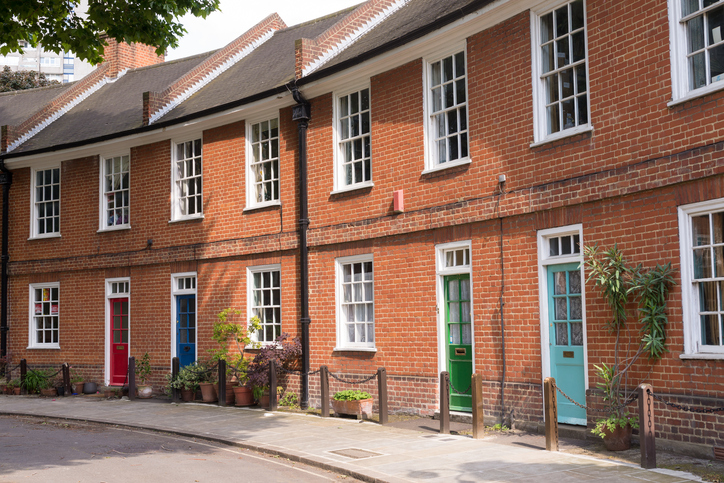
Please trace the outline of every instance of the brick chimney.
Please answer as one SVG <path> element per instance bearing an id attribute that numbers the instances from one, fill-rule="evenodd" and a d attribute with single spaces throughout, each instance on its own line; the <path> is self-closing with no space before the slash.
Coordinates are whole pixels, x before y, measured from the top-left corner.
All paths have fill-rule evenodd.
<path id="1" fill-rule="evenodd" d="M 105 74 L 113 79 L 121 72 L 126 69 L 130 69 L 152 65 L 164 62 L 164 56 L 156 54 L 154 47 L 136 43 L 119 43 L 114 39 L 104 35 L 103 39 L 108 43 L 104 50 L 104 60 L 103 64 L 109 64 L 109 71 Z"/>

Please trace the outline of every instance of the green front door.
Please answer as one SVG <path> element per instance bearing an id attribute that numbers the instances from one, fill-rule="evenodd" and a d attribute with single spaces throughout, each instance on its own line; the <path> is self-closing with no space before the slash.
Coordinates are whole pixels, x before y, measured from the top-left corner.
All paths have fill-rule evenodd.
<path id="1" fill-rule="evenodd" d="M 548 284 L 549 328 L 551 375 L 560 389 L 579 404 L 585 404 L 584 352 L 583 329 L 582 282 L 582 274 L 578 263 L 548 266 Z M 557 398 L 558 404 L 558 422 L 567 424 L 586 425 L 586 411 L 575 405 L 559 394 Z"/>
<path id="2" fill-rule="evenodd" d="M 460 392 L 464 392 L 470 387 L 472 372 L 472 340 L 470 300 L 470 278 L 469 274 L 444 276 L 446 337 L 447 367 L 450 377 L 451 385 Z M 463 395 L 459 394 L 451 387 L 450 406 L 451 410 L 471 412 L 472 404 L 471 392 Z"/>

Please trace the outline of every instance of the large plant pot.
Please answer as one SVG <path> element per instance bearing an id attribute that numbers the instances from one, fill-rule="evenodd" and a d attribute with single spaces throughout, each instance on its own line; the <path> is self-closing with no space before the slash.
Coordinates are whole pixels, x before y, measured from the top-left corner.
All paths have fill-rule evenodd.
<path id="1" fill-rule="evenodd" d="M 250 387 L 244 386 L 234 386 L 233 390 L 235 401 L 235 406 L 243 407 L 247 406 L 251 406 L 254 404 L 254 400 L 253 393 Z"/>
<path id="2" fill-rule="evenodd" d="M 603 441 L 606 448 L 610 451 L 622 451 L 630 449 L 631 445 L 632 429 L 631 425 L 629 423 L 624 427 L 618 427 L 618 425 L 612 433 L 606 428 L 603 429 L 604 434 Z"/>
<path id="3" fill-rule="evenodd" d="M 152 391 L 152 386 L 148 385 L 138 385 L 137 388 L 137 394 L 138 398 L 144 399 L 151 398 L 153 390 Z"/>
<path id="4" fill-rule="evenodd" d="M 75 394 L 79 395 L 83 394 L 84 388 L 84 382 L 76 382 L 75 384 L 74 382 L 75 388 Z"/>
<path id="5" fill-rule="evenodd" d="M 85 382 L 83 388 L 83 393 L 86 394 L 95 394 L 97 391 L 97 384 L 93 382 Z"/>
<path id="6" fill-rule="evenodd" d="M 369 398 L 370 399 L 358 400 L 331 400 L 333 409 L 336 414 L 354 415 L 358 418 L 368 419 L 372 413 L 373 399 Z"/>
<path id="7" fill-rule="evenodd" d="M 258 404 L 260 407 L 265 408 L 269 408 L 270 406 L 270 396 L 269 392 L 265 392 L 259 399 Z M 277 394 L 277 403 L 279 400 L 279 394 Z"/>
<path id="8" fill-rule="evenodd" d="M 53 397 L 57 396 L 57 392 L 55 388 L 48 388 L 46 389 L 41 389 L 40 391 L 40 395 L 44 397 Z"/>
<path id="9" fill-rule="evenodd" d="M 226 383 L 226 406 L 230 406 L 234 405 L 235 401 L 234 385 L 230 383 Z"/>
<path id="10" fill-rule="evenodd" d="M 214 402 L 218 400 L 218 398 L 214 389 L 214 384 L 210 383 L 200 383 L 199 385 L 201 389 L 202 397 L 203 402 Z"/>
<path id="11" fill-rule="evenodd" d="M 181 393 L 182 401 L 185 402 L 190 402 L 194 400 L 195 398 L 195 391 L 191 389 L 181 389 Z"/>
<path id="12" fill-rule="evenodd" d="M 12 389 L 12 394 L 15 395 L 21 395 L 21 388 L 19 387 L 15 387 L 13 388 Z"/>

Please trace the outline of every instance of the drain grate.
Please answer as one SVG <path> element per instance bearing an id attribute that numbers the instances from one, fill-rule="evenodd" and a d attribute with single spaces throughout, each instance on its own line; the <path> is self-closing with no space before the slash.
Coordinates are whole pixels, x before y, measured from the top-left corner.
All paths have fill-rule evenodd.
<path id="1" fill-rule="evenodd" d="M 381 456 L 381 454 L 366 450 L 353 448 L 348 449 L 336 450 L 329 452 L 331 453 L 353 459 L 362 459 L 375 456 Z"/>

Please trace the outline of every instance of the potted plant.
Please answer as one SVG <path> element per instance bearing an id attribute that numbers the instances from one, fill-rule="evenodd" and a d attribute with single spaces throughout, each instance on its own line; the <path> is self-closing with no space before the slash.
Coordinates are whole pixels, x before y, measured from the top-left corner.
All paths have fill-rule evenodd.
<path id="1" fill-rule="evenodd" d="M 84 386 L 84 377 L 73 368 L 71 366 L 71 382 L 75 388 L 75 393 L 73 394 L 81 395 L 83 394 Z"/>
<path id="2" fill-rule="evenodd" d="M 9 391 L 9 393 L 7 394 L 20 395 L 21 393 L 20 380 L 18 379 L 13 379 L 9 381 L 8 380 L 7 387 Z"/>
<path id="3" fill-rule="evenodd" d="M 227 308 L 217 314 L 217 321 L 213 324 L 212 337 L 219 345 L 218 349 L 211 351 L 212 361 L 225 360 L 227 364 L 227 379 L 226 383 L 227 405 L 235 402 L 236 406 L 248 406 L 253 405 L 252 389 L 247 385 L 248 378 L 247 374 L 248 360 L 243 356 L 247 347 L 256 348 L 260 345 L 252 340 L 252 335 L 261 328 L 261 320 L 256 316 L 252 317 L 248 324 L 235 321 L 243 314 L 239 309 Z M 233 343 L 235 351 L 232 355 L 230 352 L 230 347 Z M 239 385 L 237 386 L 230 380 L 235 377 Z"/>
<path id="4" fill-rule="evenodd" d="M 335 414 L 342 414 L 353 415 L 359 418 L 368 419 L 372 412 L 373 400 L 370 394 L 364 391 L 356 390 L 345 390 L 335 393 L 332 399 L 332 406 Z"/>
<path id="5" fill-rule="evenodd" d="M 629 384 L 629 371 L 642 356 L 646 356 L 650 364 L 656 363 L 668 350 L 666 344 L 666 327 L 668 320 L 666 309 L 669 290 L 675 283 L 672 276 L 673 270 L 670 263 L 643 270 L 641 265 L 629 267 L 617 245 L 601 253 L 596 245 L 591 247 L 584 247 L 585 263 L 589 271 L 588 281 L 593 280 L 595 285 L 601 292 L 613 314 L 613 318 L 606 324 L 610 334 L 615 335 L 614 356 L 613 364 L 594 365 L 598 376 L 602 380 L 596 384 L 603 393 L 603 400 L 607 403 L 609 416 L 596 421 L 592 433 L 602 437 L 607 448 L 613 451 L 629 449 L 632 430 L 638 427 L 638 417 L 629 413 L 625 406 L 638 384 Z M 627 317 L 627 305 L 630 299 L 638 299 L 639 339 L 633 354 L 628 351 L 621 355 L 621 339 Z"/>
<path id="6" fill-rule="evenodd" d="M 197 366 L 200 371 L 198 375 L 199 386 L 202 394 L 202 401 L 208 403 L 215 402 L 218 400 L 218 396 L 217 389 L 218 391 L 217 377 L 213 372 L 208 369 L 213 366 L 213 361 L 198 363 Z"/>
<path id="7" fill-rule="evenodd" d="M 187 402 L 194 401 L 196 392 L 199 388 L 199 375 L 201 371 L 200 366 L 195 362 L 180 369 L 180 370 L 176 378 L 173 378 L 171 374 L 167 374 L 167 389 L 177 389 L 181 391 L 182 401 Z"/>
<path id="8" fill-rule="evenodd" d="M 277 369 L 277 381 L 283 385 L 286 374 L 285 370 L 292 370 L 296 368 L 301 352 L 301 345 L 298 338 L 290 339 L 289 333 L 283 333 L 272 342 L 264 346 L 249 364 L 247 370 L 248 382 L 252 387 L 254 396 L 262 407 L 269 407 L 268 401 L 263 400 L 263 397 L 269 395 L 269 369 L 271 360 L 275 360 Z"/>
<path id="9" fill-rule="evenodd" d="M 137 393 L 139 398 L 150 398 L 152 395 L 152 386 L 147 384 L 147 382 L 150 377 L 151 372 L 150 357 L 147 351 L 143 356 L 136 364 L 135 369 L 135 373 L 139 383 L 137 386 Z"/>
<path id="10" fill-rule="evenodd" d="M 50 387 L 49 374 L 46 370 L 28 370 L 23 381 L 22 386 L 27 392 L 29 394 L 37 394 L 44 390 L 48 389 Z"/>

